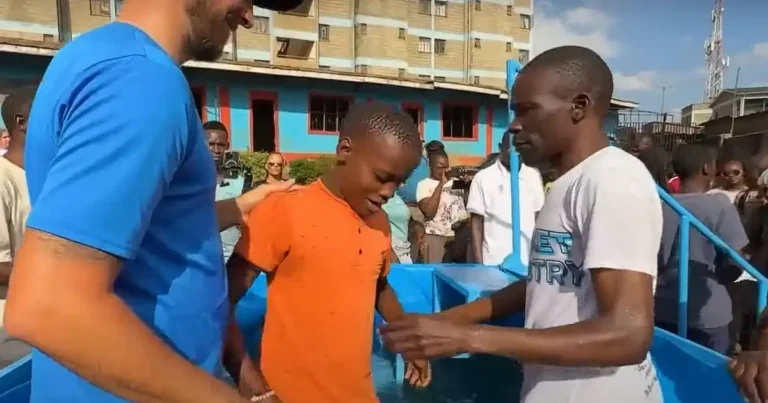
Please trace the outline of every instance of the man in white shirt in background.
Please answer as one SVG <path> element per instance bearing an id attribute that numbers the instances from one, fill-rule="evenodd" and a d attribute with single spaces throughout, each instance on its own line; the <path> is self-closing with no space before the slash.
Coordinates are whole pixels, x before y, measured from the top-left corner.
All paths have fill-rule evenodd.
<path id="1" fill-rule="evenodd" d="M 467 205 L 467 209 L 471 215 L 470 223 L 472 235 L 471 242 L 471 257 L 473 262 L 488 265 L 500 265 L 513 250 L 512 241 L 512 231 L 510 175 L 510 159 L 509 130 L 504 135 L 499 146 L 500 156 L 494 164 L 477 173 L 472 181 Z M 537 170 L 521 163 L 519 167 L 519 187 L 521 239 L 519 247 L 522 264 L 526 267 L 529 262 L 530 248 L 535 225 L 536 214 L 542 209 L 545 196 L 541 174 Z"/>
<path id="2" fill-rule="evenodd" d="M 20 245 L 30 207 L 28 191 L 24 168 L 24 149 L 26 138 L 27 121 L 35 91 L 32 87 L 18 89 L 5 98 L 0 109 L 3 120 L 13 140 L 0 158 L 0 211 L 3 215 L 0 219 L 0 319 L 4 313 L 5 302 L 11 270 L 16 252 Z M 4 367 L 28 353 L 32 350 L 23 342 L 9 338 L 4 328 L 0 325 L 0 368 Z"/>
<path id="3" fill-rule="evenodd" d="M 10 143 L 10 134 L 7 129 L 0 129 L 0 156 L 2 156 L 6 153 Z"/>

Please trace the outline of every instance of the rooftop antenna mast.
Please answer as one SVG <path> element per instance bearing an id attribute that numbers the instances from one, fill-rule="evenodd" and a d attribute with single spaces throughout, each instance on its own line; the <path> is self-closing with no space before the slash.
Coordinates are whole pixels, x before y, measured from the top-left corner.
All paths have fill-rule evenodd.
<path id="1" fill-rule="evenodd" d="M 723 89 L 723 82 L 726 70 L 730 63 L 729 58 L 724 55 L 723 46 L 723 15 L 724 9 L 723 4 L 724 0 L 715 0 L 715 6 L 712 12 L 711 18 L 712 24 L 712 32 L 710 37 L 705 42 L 705 58 L 707 65 L 705 94 L 704 101 L 708 103 L 713 101 Z"/>

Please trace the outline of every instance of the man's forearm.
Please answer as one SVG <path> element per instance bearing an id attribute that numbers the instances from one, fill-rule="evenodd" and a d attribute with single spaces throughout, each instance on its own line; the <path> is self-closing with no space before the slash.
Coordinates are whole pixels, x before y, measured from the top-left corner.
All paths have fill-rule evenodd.
<path id="1" fill-rule="evenodd" d="M 440 318 L 454 322 L 468 324 L 484 322 L 491 320 L 503 318 L 516 313 L 522 312 L 525 308 L 526 291 L 527 283 L 524 281 L 518 281 L 498 291 L 487 297 L 479 299 L 469 303 L 455 307 L 437 314 Z"/>
<path id="2" fill-rule="evenodd" d="M 509 356 L 527 363 L 558 366 L 584 367 L 603 367 L 622 366 L 640 363 L 646 357 L 651 341 L 653 329 L 652 324 L 643 324 L 641 320 L 632 320 L 623 325 L 616 325 L 614 320 L 598 318 L 565 326 L 543 329 L 526 329 L 481 325 L 470 326 L 466 329 L 468 344 L 466 348 L 467 352 Z"/>
<path id="3" fill-rule="evenodd" d="M 27 306 L 9 307 L 6 313 L 6 327 L 9 333 L 30 343 L 94 384 L 130 401 L 174 403 L 245 402 L 234 389 L 187 361 L 162 342 L 117 296 L 112 295 L 100 297 L 85 295 L 69 296 L 65 298 L 52 296 L 34 307 Z"/>
<path id="4" fill-rule="evenodd" d="M 217 201 L 215 205 L 219 226 L 219 230 L 223 231 L 231 227 L 242 224 L 243 218 L 243 210 L 239 203 L 238 198 L 233 198 Z"/>

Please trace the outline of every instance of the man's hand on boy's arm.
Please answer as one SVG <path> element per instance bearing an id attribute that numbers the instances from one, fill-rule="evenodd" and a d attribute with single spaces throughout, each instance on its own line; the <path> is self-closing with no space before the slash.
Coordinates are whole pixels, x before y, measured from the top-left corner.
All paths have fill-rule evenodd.
<path id="1" fill-rule="evenodd" d="M 646 357 L 653 333 L 653 314 L 652 277 L 644 273 L 626 270 L 592 269 L 591 273 L 597 299 L 599 312 L 595 318 L 565 326 L 543 329 L 523 329 L 492 326 L 459 324 L 433 317 L 408 317 L 401 321 L 387 325 L 381 332 L 387 346 L 394 351 L 402 353 L 406 358 L 428 358 L 449 357 L 462 352 L 480 353 L 509 356 L 530 363 L 561 366 L 622 366 L 640 362 Z"/>
<path id="2" fill-rule="evenodd" d="M 295 185 L 294 180 L 261 185 L 237 197 L 216 202 L 216 212 L 220 231 L 223 231 L 233 226 L 238 225 L 246 221 L 248 215 L 255 205 L 262 201 L 269 195 L 276 192 L 297 190 L 299 186 Z"/>
<path id="3" fill-rule="evenodd" d="M 386 277 L 382 277 L 378 279 L 377 289 L 376 308 L 379 313 L 386 322 L 397 321 L 409 316 L 404 311 Z M 427 387 L 431 382 L 431 366 L 429 361 L 422 359 L 406 361 L 406 372 L 405 377 L 412 386 L 421 387 Z"/>

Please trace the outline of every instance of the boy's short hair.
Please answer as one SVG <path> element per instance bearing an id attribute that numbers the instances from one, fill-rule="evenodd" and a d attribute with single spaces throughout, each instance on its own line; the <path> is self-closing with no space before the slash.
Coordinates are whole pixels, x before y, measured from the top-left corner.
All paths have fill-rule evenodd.
<path id="1" fill-rule="evenodd" d="M 428 158 L 430 162 L 435 158 L 441 157 L 446 159 L 449 157 L 444 149 L 440 149 L 430 152 L 428 152 Z"/>
<path id="2" fill-rule="evenodd" d="M 203 124 L 204 131 L 205 130 L 209 130 L 224 131 L 222 132 L 228 133 L 228 131 L 226 127 L 222 122 L 213 120 L 212 121 L 208 121 Z"/>
<path id="3" fill-rule="evenodd" d="M 685 144 L 678 148 L 673 157 L 672 162 L 673 168 L 675 173 L 681 180 L 690 179 L 701 173 L 705 165 L 713 163 L 716 159 L 716 152 L 710 147 L 698 144 Z"/>
<path id="4" fill-rule="evenodd" d="M 352 138 L 362 135 L 385 135 L 394 137 L 398 143 L 408 145 L 420 146 L 421 142 L 418 128 L 409 116 L 399 111 L 395 111 L 388 105 L 378 102 L 366 102 L 352 105 L 342 123 L 340 130 L 340 138 L 345 137 Z"/>

